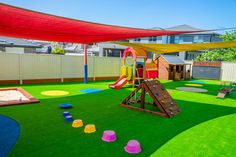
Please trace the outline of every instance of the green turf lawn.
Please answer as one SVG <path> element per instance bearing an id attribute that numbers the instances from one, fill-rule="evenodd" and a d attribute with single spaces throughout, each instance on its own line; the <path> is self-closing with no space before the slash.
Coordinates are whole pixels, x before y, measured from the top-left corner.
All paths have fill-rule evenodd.
<path id="1" fill-rule="evenodd" d="M 215 98 L 220 87 L 215 81 L 203 80 L 207 83 L 201 88 L 209 89 L 209 93 L 193 93 L 174 90 L 176 87 L 183 86 L 188 81 L 179 81 L 175 82 L 167 81 L 162 81 L 166 88 L 171 90 L 171 95 L 182 110 L 182 113 L 170 119 L 136 111 L 118 106 L 122 101 L 132 90 L 131 88 L 124 88 L 120 90 L 116 90 L 108 89 L 106 85 L 112 82 L 95 82 L 87 84 L 75 83 L 28 85 L 21 86 L 26 90 L 41 101 L 39 104 L 0 107 L 0 114 L 6 115 L 18 121 L 21 127 L 21 132 L 19 140 L 9 155 L 11 157 L 64 157 L 81 156 L 90 157 L 94 156 L 105 157 L 118 156 L 116 157 L 135 156 L 149 156 L 154 152 L 153 156 L 183 156 L 214 156 L 227 156 L 231 157 L 235 152 L 235 128 L 236 120 L 235 116 L 236 110 L 236 92 L 231 96 L 223 100 Z M 84 124 L 92 123 L 96 125 L 97 132 L 90 134 L 85 134 L 82 128 L 72 128 L 70 123 L 65 123 L 61 114 L 64 110 L 57 108 L 60 103 L 71 103 L 75 106 L 69 110 L 75 119 L 83 119 Z M 143 150 L 141 154 L 137 155 L 130 155 L 125 152 L 123 148 L 130 139 L 136 139 L 140 141 Z M 115 130 L 119 139 L 113 143 L 106 143 L 101 140 L 102 131 L 110 129 Z M 39 94 L 46 90 L 65 90 L 70 92 L 70 95 L 59 97 L 50 97 Z M 103 89 L 103 92 L 94 94 L 83 94 L 78 91 L 85 88 L 96 88 Z"/>

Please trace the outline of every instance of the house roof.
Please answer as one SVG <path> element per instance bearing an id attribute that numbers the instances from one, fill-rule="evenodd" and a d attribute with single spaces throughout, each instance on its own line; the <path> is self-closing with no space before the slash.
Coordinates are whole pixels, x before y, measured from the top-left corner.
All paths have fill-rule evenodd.
<path id="1" fill-rule="evenodd" d="M 169 64 L 176 65 L 182 65 L 186 63 L 177 56 L 173 55 L 161 55 Z"/>
<path id="2" fill-rule="evenodd" d="M 197 28 L 190 25 L 184 24 L 182 25 L 180 25 L 172 27 L 167 28 L 164 30 L 179 31 L 185 30 L 188 31 L 203 31 L 203 29 Z M 208 31 L 204 32 L 206 31 L 202 32 L 190 33 L 188 34 L 218 34 L 218 33 L 210 31 Z"/>
<path id="3" fill-rule="evenodd" d="M 12 47 L 29 47 L 40 48 L 42 47 L 41 44 L 40 44 L 36 42 L 26 40 L 17 38 L 12 38 L 8 37 L 0 36 L 0 44 L 1 46 Z"/>

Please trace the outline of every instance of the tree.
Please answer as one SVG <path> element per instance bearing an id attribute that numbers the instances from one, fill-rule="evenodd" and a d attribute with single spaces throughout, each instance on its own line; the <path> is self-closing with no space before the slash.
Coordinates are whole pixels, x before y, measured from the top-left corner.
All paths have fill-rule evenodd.
<path id="1" fill-rule="evenodd" d="M 55 47 L 52 52 L 52 54 L 57 54 L 64 55 L 65 53 L 64 49 L 63 49 L 59 47 Z"/>
<path id="2" fill-rule="evenodd" d="M 209 51 L 205 53 L 198 55 L 196 59 L 198 61 L 236 61 L 236 49 L 235 47 L 233 48 L 216 49 L 215 50 Z M 225 34 L 220 37 L 221 39 L 222 37 L 223 41 L 236 41 L 236 30 L 234 31 L 226 32 Z"/>
<path id="3" fill-rule="evenodd" d="M 56 42 L 52 42 L 53 48 L 54 46 L 52 53 L 53 54 L 57 54 L 64 55 L 65 53 L 65 51 L 62 47 L 60 43 Z"/>

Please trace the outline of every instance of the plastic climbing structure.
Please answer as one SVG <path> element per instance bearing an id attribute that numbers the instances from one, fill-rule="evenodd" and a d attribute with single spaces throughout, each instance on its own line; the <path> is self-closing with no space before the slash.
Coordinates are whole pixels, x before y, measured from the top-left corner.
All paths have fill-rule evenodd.
<path id="1" fill-rule="evenodd" d="M 148 56 L 146 51 L 142 49 L 135 49 L 131 47 L 125 49 L 123 55 L 123 59 L 121 69 L 121 76 L 117 82 L 108 86 L 111 88 L 118 89 L 128 82 L 130 84 L 134 87 L 140 85 L 140 84 L 143 80 L 153 78 L 157 78 L 158 74 L 158 69 L 157 65 L 153 59 L 148 59 Z M 130 59 L 129 62 L 126 61 L 127 57 L 132 57 L 132 62 Z"/>
<path id="2" fill-rule="evenodd" d="M 167 117 L 169 118 L 174 116 L 181 112 L 180 108 L 178 107 L 168 92 L 162 84 L 157 80 L 145 80 L 126 98 L 123 100 L 121 106 L 149 113 L 161 116 Z M 146 109 L 146 105 L 151 105 L 159 109 L 158 111 L 154 111 L 149 109 Z M 145 98 L 148 94 L 151 98 L 153 102 L 147 102 L 146 103 Z M 140 107 L 137 107 L 133 105 L 131 105 L 135 103 L 135 104 L 139 103 Z M 140 91 L 142 92 L 139 96 L 135 95 Z M 136 97 L 135 98 L 135 99 L 132 98 Z"/>

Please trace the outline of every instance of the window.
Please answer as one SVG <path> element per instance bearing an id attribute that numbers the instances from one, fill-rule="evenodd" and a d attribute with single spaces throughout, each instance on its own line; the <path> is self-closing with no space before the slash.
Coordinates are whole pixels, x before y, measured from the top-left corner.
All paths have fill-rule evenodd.
<path id="1" fill-rule="evenodd" d="M 148 59 L 153 59 L 153 53 L 151 52 L 146 53 L 148 54 Z"/>
<path id="2" fill-rule="evenodd" d="M 104 48 L 103 51 L 103 56 L 110 57 L 122 57 L 123 53 L 124 50 L 122 49 L 112 49 Z"/>
<path id="3" fill-rule="evenodd" d="M 193 60 L 200 54 L 204 53 L 204 51 L 194 51 L 196 52 L 192 51 L 190 52 L 186 52 L 185 59 L 186 60 Z"/>
<path id="4" fill-rule="evenodd" d="M 174 70 L 174 66 L 172 65 L 170 65 L 170 72 L 173 72 Z"/>
<path id="5" fill-rule="evenodd" d="M 135 37 L 134 42 L 140 42 L 141 40 L 141 38 L 136 38 Z"/>
<path id="6" fill-rule="evenodd" d="M 155 36 L 151 36 L 153 37 L 149 37 L 149 41 L 152 42 L 156 42 L 157 41 L 157 37 Z"/>
<path id="7" fill-rule="evenodd" d="M 6 51 L 5 47 L 1 46 L 0 47 L 0 52 L 5 52 Z"/>
<path id="8" fill-rule="evenodd" d="M 173 40 L 175 41 L 171 43 L 179 43 L 179 39 L 180 39 L 179 35 L 176 35 Z"/>
<path id="9" fill-rule="evenodd" d="M 191 35 L 184 35 L 180 36 L 180 42 L 193 42 L 193 36 Z"/>

